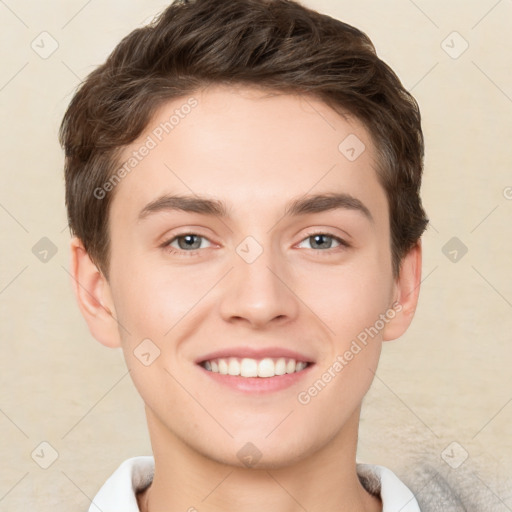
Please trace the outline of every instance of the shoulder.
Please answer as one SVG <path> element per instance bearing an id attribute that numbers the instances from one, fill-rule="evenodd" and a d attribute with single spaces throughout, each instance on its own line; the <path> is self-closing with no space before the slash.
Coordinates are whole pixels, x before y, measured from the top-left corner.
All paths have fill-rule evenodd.
<path id="1" fill-rule="evenodd" d="M 413 493 L 391 470 L 383 466 L 357 463 L 357 473 L 362 486 L 371 494 L 380 498 L 383 512 L 393 512 L 399 510 L 402 512 L 421 512 Z"/>
<path id="2" fill-rule="evenodd" d="M 477 473 L 468 467 L 460 467 L 456 469 L 447 466 L 435 465 L 430 462 L 421 461 L 411 464 L 407 470 L 403 471 L 402 480 L 413 492 L 419 505 L 421 512 L 495 512 L 508 509 L 503 502 L 490 488 Z"/>
<path id="3" fill-rule="evenodd" d="M 147 487 L 152 482 L 154 471 L 154 458 L 151 456 L 139 456 L 125 460 L 106 481 L 94 498 L 88 512 L 114 512 L 120 510 L 124 512 L 139 512 L 136 495 L 140 491 Z"/>

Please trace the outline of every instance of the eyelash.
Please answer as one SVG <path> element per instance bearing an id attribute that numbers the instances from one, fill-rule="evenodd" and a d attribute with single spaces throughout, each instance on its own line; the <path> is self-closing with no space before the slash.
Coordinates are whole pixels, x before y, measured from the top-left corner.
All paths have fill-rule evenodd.
<path id="1" fill-rule="evenodd" d="M 204 249 L 198 249 L 190 251 L 178 250 L 170 247 L 171 243 L 180 238 L 191 235 L 208 240 L 208 238 L 197 233 L 187 232 L 188 233 L 179 234 L 164 242 L 161 246 L 164 249 L 170 254 L 184 256 L 193 256 Z M 334 248 L 320 250 L 310 249 L 319 253 L 325 253 L 324 255 L 328 256 L 338 249 L 346 249 L 352 247 L 347 241 L 328 232 L 317 231 L 308 233 L 307 236 L 302 239 L 300 243 L 301 243 L 308 239 L 317 235 L 323 235 L 333 239 L 334 240 L 339 243 L 339 246 Z"/>

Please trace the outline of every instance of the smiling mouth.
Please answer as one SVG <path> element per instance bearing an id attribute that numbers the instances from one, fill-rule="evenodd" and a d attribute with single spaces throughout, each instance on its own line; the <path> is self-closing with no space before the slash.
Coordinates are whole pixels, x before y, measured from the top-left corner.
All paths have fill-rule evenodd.
<path id="1" fill-rule="evenodd" d="M 289 374 L 297 373 L 302 371 L 312 364 L 308 362 L 296 360 L 291 358 L 267 358 L 259 359 L 230 357 L 228 358 L 218 358 L 204 361 L 198 364 L 206 370 L 223 375 L 239 376 L 247 378 L 256 377 L 266 378 Z"/>

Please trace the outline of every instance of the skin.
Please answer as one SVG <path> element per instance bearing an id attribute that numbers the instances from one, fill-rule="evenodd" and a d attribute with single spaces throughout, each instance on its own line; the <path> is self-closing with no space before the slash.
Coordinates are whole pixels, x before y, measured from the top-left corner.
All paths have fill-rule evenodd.
<path id="1" fill-rule="evenodd" d="M 137 497 L 142 511 L 198 509 L 202 512 L 225 511 L 380 511 L 382 502 L 365 491 L 356 475 L 356 446 L 361 403 L 376 371 L 383 341 L 398 338 L 409 326 L 417 303 L 421 270 L 421 247 L 419 243 L 403 259 L 399 277 L 392 274 L 388 204 L 376 173 L 375 149 L 366 128 L 354 117 L 342 116 L 312 97 L 264 93 L 256 88 L 216 86 L 193 93 L 199 104 L 117 185 L 110 215 L 111 251 L 107 281 L 76 238 L 71 242 L 72 266 L 78 303 L 93 336 L 108 347 L 122 347 L 132 379 L 143 399 L 155 460 L 155 476 L 151 486 Z M 315 364 L 296 385 L 270 394 L 250 395 L 221 386 L 196 365 L 195 360 L 215 350 L 238 346 L 287 348 L 312 356 Z M 397 302 L 402 310 L 307 404 L 298 403 L 297 394 L 309 388 L 351 346 L 351 342 Z M 229 218 L 172 210 L 158 211 L 139 219 L 142 208 L 163 194 L 197 194 L 226 202 Z M 345 208 L 293 217 L 284 216 L 286 203 L 297 197 L 334 192 L 349 194 L 365 205 L 372 219 L 357 210 Z M 163 104 L 139 139 L 122 154 L 128 159 L 159 123 L 168 119 L 189 98 L 183 98 Z M 355 161 L 349 161 L 337 147 L 351 133 L 364 142 L 366 149 Z M 161 354 L 147 367 L 133 353 L 142 340 L 150 338 Z M 255 239 L 263 252 L 250 264 L 235 251 L 248 235 Z M 253 467 L 246 467 L 236 454 L 248 441 L 258 448 L 262 458 Z M 173 237 L 192 233 L 200 236 L 193 252 Z M 324 233 L 350 242 L 347 248 L 328 236 L 321 247 L 309 233 Z M 171 239 L 174 254 L 162 245 Z"/>

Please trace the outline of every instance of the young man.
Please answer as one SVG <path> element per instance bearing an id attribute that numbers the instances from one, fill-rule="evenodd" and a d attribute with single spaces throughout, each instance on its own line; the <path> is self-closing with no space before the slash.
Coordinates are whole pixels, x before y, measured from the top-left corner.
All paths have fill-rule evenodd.
<path id="1" fill-rule="evenodd" d="M 423 162 L 423 139 L 418 106 L 390 68 L 377 57 L 370 39 L 357 29 L 288 0 L 193 0 L 174 2 L 157 20 L 125 37 L 102 66 L 89 75 L 75 95 L 63 119 L 60 136 L 66 155 L 66 200 L 72 233 L 72 266 L 78 303 L 93 336 L 107 347 L 121 347 L 133 380 L 144 401 L 154 457 L 135 457 L 123 463 L 94 498 L 90 511 L 258 511 L 415 512 L 421 509 L 414 495 L 388 468 L 355 463 L 360 406 L 376 371 L 383 341 L 395 339 L 407 330 L 416 309 L 421 273 L 421 235 L 427 223 L 419 195 Z"/>

